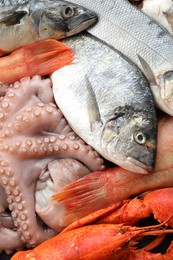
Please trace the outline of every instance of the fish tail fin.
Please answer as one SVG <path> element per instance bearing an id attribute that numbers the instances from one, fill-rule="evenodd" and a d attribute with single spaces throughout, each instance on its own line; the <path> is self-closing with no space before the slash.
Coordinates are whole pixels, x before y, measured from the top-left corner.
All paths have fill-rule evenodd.
<path id="1" fill-rule="evenodd" d="M 70 184 L 69 184 L 61 191 L 52 195 L 52 200 L 57 201 L 63 204 L 65 208 L 66 212 L 63 225 L 68 225 L 77 219 L 81 218 L 101 208 L 107 207 L 107 203 L 105 197 L 104 185 L 103 185 L 99 181 L 99 176 L 102 172 L 95 172 L 93 173 L 88 175 Z"/>
<path id="2" fill-rule="evenodd" d="M 43 76 L 49 74 L 62 67 L 69 64 L 73 61 L 74 56 L 72 50 L 66 45 L 62 42 L 52 39 L 47 40 L 41 41 L 25 47 L 26 55 L 26 61 L 32 74 L 33 75 L 37 74 Z"/>

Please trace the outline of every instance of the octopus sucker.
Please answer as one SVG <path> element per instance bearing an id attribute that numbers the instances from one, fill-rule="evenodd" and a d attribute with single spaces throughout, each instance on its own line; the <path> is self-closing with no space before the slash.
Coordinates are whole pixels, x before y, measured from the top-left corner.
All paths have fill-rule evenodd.
<path id="1" fill-rule="evenodd" d="M 40 210 L 39 204 L 37 201 L 37 208 L 35 194 L 38 186 L 42 192 L 45 185 L 37 185 L 37 183 L 42 175 L 42 184 L 46 181 L 50 182 L 47 189 L 52 194 L 49 189 L 53 188 L 53 192 L 57 192 L 62 186 L 81 177 L 75 173 L 79 171 L 84 175 L 92 171 L 100 170 L 104 168 L 104 162 L 97 152 L 76 135 L 71 128 L 61 112 L 54 102 L 50 79 L 43 79 L 39 76 L 35 76 L 31 78 L 25 78 L 17 82 L 9 87 L 4 95 L 0 100 L 0 119 L 1 123 L 0 134 L 0 184 L 4 195 L 0 205 L 1 213 L 6 212 L 7 208 L 10 212 L 10 216 L 14 226 L 13 231 L 8 224 L 3 225 L 3 232 L 0 231 L 0 240 L 4 235 L 5 229 L 7 230 L 6 234 L 12 232 L 11 236 L 8 235 L 8 248 L 0 244 L 0 250 L 11 250 L 21 248 L 25 246 L 30 248 L 53 236 L 62 229 L 61 225 L 64 209 L 51 202 L 49 197 L 48 210 L 46 217 L 44 210 Z M 64 183 L 58 186 L 56 178 L 60 173 L 65 175 L 70 172 L 78 177 L 71 177 Z M 48 216 L 52 210 L 61 211 L 58 224 Z M 15 236 L 16 242 L 11 241 Z M 43 178 L 44 173 L 46 173 L 45 177 Z M 53 182 L 49 180 L 51 178 Z"/>

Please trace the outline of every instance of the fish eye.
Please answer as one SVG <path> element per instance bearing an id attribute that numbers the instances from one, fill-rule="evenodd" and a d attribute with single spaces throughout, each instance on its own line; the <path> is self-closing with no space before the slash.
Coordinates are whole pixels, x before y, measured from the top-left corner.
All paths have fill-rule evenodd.
<path id="1" fill-rule="evenodd" d="M 134 134 L 134 140 L 139 144 L 144 144 L 146 142 L 146 138 L 145 134 L 141 132 L 138 132 Z"/>
<path id="2" fill-rule="evenodd" d="M 76 12 L 75 8 L 74 7 L 66 6 L 68 7 L 63 6 L 61 13 L 61 14 L 64 19 L 68 19 L 74 16 Z"/>

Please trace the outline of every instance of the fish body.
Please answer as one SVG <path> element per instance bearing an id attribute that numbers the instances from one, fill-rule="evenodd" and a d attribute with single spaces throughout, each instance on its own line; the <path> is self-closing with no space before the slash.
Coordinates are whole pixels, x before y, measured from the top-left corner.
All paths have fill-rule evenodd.
<path id="1" fill-rule="evenodd" d="M 73 37 L 64 41 L 73 51 L 76 56 L 76 58 L 72 64 L 54 72 L 51 77 L 53 84 L 53 90 L 56 103 L 61 110 L 75 132 L 106 159 L 127 169 L 135 171 L 139 173 L 146 173 L 154 167 L 156 146 L 156 119 L 155 108 L 152 94 L 147 81 L 139 69 L 122 55 L 104 43 L 88 34 L 82 34 L 77 37 Z"/>
<path id="2" fill-rule="evenodd" d="M 145 0 L 141 1 L 137 0 L 131 0 L 131 2 L 137 6 L 139 8 L 145 13 L 154 19 L 163 26 L 172 34 L 173 34 L 173 1 L 171 0 Z"/>
<path id="3" fill-rule="evenodd" d="M 1 56 L 18 48 L 37 41 L 47 39 L 49 38 L 58 39 L 64 38 L 77 33 L 87 28 L 93 24 L 97 21 L 97 15 L 93 12 L 76 4 L 61 0 L 10 0 L 0 0 L 0 56 Z"/>
<path id="4" fill-rule="evenodd" d="M 104 41 L 122 53 L 134 62 L 145 74 L 150 82 L 150 84 L 157 106 L 168 114 L 173 115 L 173 37 L 168 32 L 168 31 L 161 26 L 153 19 L 145 14 L 134 6 L 127 0 L 112 0 L 104 1 L 100 0 L 96 1 L 88 0 L 74 0 L 75 3 L 80 4 L 86 7 L 89 7 L 99 15 L 99 21 L 96 26 L 95 26 L 88 31 L 98 38 Z"/>

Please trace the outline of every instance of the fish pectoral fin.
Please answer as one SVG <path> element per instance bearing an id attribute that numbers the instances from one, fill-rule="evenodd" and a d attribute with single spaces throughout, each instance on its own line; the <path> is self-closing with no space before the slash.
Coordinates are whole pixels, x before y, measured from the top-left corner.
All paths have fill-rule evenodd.
<path id="1" fill-rule="evenodd" d="M 143 69 L 143 72 L 145 76 L 150 83 L 154 85 L 157 85 L 154 74 L 151 68 L 147 62 L 138 54 L 137 55 L 138 57 L 140 62 Z"/>
<path id="2" fill-rule="evenodd" d="M 20 23 L 20 20 L 28 13 L 25 11 L 16 11 L 6 16 L 0 20 L 0 24 L 3 24 L 7 26 L 12 26 Z"/>
<path id="3" fill-rule="evenodd" d="M 88 115 L 90 124 L 90 128 L 93 132 L 94 125 L 99 123 L 101 126 L 102 124 L 99 108 L 94 91 L 93 90 L 92 85 L 88 77 L 86 75 L 87 85 L 87 93 L 89 102 L 88 102 L 87 106 L 89 107 L 87 107 Z"/>

